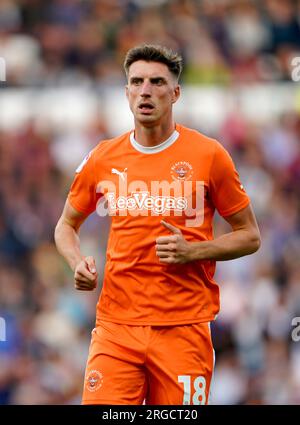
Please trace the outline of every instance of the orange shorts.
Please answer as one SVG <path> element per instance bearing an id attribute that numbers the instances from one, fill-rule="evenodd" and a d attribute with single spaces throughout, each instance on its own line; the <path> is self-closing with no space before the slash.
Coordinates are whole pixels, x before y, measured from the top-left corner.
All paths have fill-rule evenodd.
<path id="1" fill-rule="evenodd" d="M 128 405 L 137 404 L 158 405 L 207 404 L 214 363 L 214 354 L 211 337 L 209 323 L 200 323 L 187 325 L 165 326 L 133 326 L 101 321 L 99 325 L 93 330 L 85 376 L 82 404 L 123 404 Z"/>

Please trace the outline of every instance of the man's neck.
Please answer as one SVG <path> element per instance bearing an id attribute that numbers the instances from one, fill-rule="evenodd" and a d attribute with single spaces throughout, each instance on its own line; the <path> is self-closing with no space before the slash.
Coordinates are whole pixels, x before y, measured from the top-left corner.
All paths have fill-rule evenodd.
<path id="1" fill-rule="evenodd" d="M 175 129 L 175 125 L 174 120 L 166 125 L 160 125 L 152 127 L 146 127 L 140 124 L 136 123 L 134 135 L 136 141 L 141 145 L 147 147 L 155 146 L 160 144 L 166 140 L 171 136 Z"/>

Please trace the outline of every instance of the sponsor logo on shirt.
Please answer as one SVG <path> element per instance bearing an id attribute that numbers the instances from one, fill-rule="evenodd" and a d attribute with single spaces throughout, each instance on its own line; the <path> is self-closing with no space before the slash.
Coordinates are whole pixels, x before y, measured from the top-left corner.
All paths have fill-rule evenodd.
<path id="1" fill-rule="evenodd" d="M 161 196 L 153 196 L 148 192 L 139 192 L 133 193 L 128 196 L 120 196 L 116 198 L 115 193 L 112 192 L 107 194 L 107 198 L 109 205 L 109 207 L 112 212 L 116 212 L 118 210 L 127 210 L 131 211 L 136 210 L 142 210 L 153 211 L 154 214 L 163 214 L 167 211 L 184 211 L 187 207 L 187 200 L 183 197 Z"/>
<path id="2" fill-rule="evenodd" d="M 183 181 L 175 180 L 170 182 L 166 180 L 146 182 L 141 180 L 137 180 L 127 181 L 127 172 L 123 179 L 120 172 L 118 182 L 107 180 L 100 181 L 97 186 L 97 192 L 102 195 L 98 200 L 96 208 L 97 214 L 102 217 L 109 215 L 112 216 L 140 216 L 158 215 L 167 216 L 185 216 L 187 227 L 202 226 L 204 219 L 205 182 L 201 181 Z"/>

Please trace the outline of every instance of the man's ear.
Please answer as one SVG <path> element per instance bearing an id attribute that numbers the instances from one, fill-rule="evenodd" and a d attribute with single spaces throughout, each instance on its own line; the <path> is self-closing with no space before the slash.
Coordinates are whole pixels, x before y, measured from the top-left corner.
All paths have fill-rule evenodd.
<path id="1" fill-rule="evenodd" d="M 128 83 L 125 87 L 125 93 L 128 100 L 129 94 L 129 92 Z"/>
<path id="2" fill-rule="evenodd" d="M 175 103 L 178 99 L 180 96 L 181 92 L 181 88 L 179 84 L 177 84 L 174 89 L 173 96 L 172 104 L 173 103 Z"/>

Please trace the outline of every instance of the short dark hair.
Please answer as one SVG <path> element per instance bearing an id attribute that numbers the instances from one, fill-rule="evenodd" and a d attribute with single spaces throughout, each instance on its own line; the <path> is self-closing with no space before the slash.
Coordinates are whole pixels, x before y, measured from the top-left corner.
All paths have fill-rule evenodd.
<path id="1" fill-rule="evenodd" d="M 178 80 L 182 71 L 183 63 L 182 57 L 177 53 L 166 47 L 159 45 L 143 44 L 138 46 L 134 47 L 127 52 L 124 62 L 124 68 L 127 76 L 128 76 L 129 68 L 133 63 L 137 61 L 142 60 L 149 62 L 157 62 L 165 64 L 169 70 Z"/>

